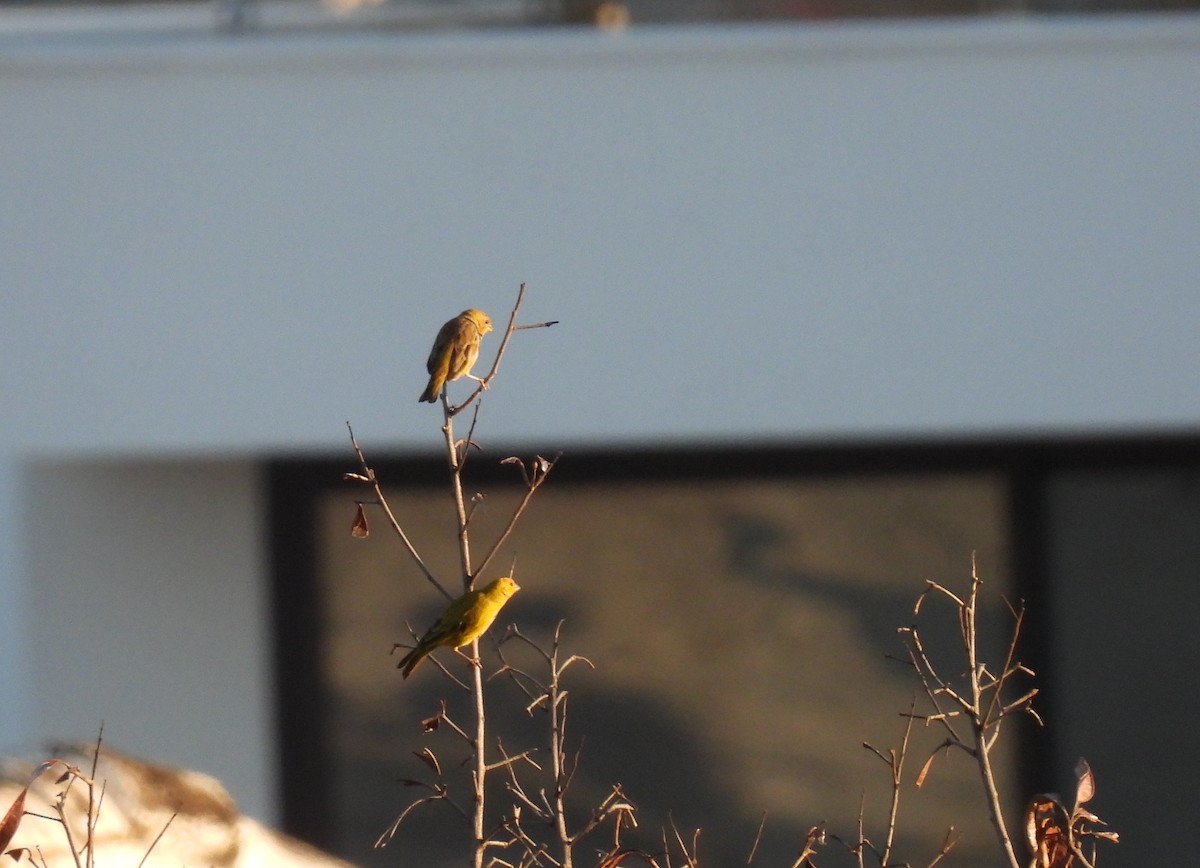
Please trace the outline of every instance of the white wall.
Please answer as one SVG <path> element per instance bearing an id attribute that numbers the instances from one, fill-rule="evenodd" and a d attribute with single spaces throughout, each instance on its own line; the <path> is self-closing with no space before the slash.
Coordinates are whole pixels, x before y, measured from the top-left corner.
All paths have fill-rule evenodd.
<path id="1" fill-rule="evenodd" d="M 555 334 L 526 335 L 507 372 L 530 389 L 491 420 L 502 435 L 524 435 L 531 412 L 547 438 L 846 434 L 1195 424 L 1200 416 L 1192 387 L 1200 322 L 1200 191 L 1200 18 L 1110 19 L 638 30 L 617 38 L 585 31 L 140 41 L 125 45 L 6 50 L 0 60 L 0 113 L 5 117 L 0 368 L 10 447 L 41 452 L 341 447 L 346 417 L 368 432 L 412 439 L 429 409 L 416 404 L 424 355 L 437 324 L 470 303 L 500 315 L 522 280 L 532 288 L 527 317 L 563 320 Z"/>
<path id="2" fill-rule="evenodd" d="M 29 663 L 34 685 L 30 728 L 37 737 L 94 740 L 102 723 L 107 745 L 142 756 L 192 767 L 217 775 L 251 814 L 270 817 L 275 810 L 272 681 L 260 477 L 253 461 L 133 462 L 68 462 L 31 462 L 24 475 L 24 539 L 30 553 L 28 574 L 33 590 L 26 632 L 34 637 Z"/>
<path id="3" fill-rule="evenodd" d="M 33 700 L 30 639 L 34 634 L 30 624 L 32 596 L 29 586 L 27 564 L 22 561 L 27 547 L 17 518 L 22 515 L 20 469 L 16 462 L 0 460 L 0 660 L 6 661 L 6 665 L 0 666 L 0 695 L 7 698 L 0 706 L 0 751 L 27 746 L 36 735 L 33 722 Z"/>
<path id="4" fill-rule="evenodd" d="M 271 815 L 268 640 L 262 609 L 261 501 L 250 457 L 285 450 L 344 449 L 347 418 L 367 444 L 423 445 L 432 409 L 417 404 L 425 352 L 439 322 L 469 304 L 501 317 L 522 280 L 531 288 L 523 320 L 561 319 L 556 330 L 520 335 L 496 388 L 521 387 L 492 406 L 492 438 L 563 441 L 1195 427 L 1200 324 L 1200 89 L 1200 18 L 1150 17 L 637 30 L 618 36 L 551 30 L 440 34 L 0 39 L 0 396 L 0 599 L 29 600 L 7 619 L 29 625 L 31 644 L 0 630 L 7 659 L 23 647 L 27 679 L 15 679 L 5 733 L 89 737 L 102 716 L 115 743 L 221 774 L 252 813 Z"/>

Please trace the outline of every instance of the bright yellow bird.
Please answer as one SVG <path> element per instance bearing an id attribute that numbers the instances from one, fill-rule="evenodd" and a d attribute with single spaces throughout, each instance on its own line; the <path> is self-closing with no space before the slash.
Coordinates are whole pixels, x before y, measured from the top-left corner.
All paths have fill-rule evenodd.
<path id="1" fill-rule="evenodd" d="M 458 648 L 471 643 L 485 633 L 509 598 L 520 589 L 511 577 L 501 577 L 482 588 L 468 592 L 450 603 L 434 625 L 429 628 L 416 645 L 398 664 L 405 680 L 422 660 L 438 647 Z"/>
<path id="2" fill-rule="evenodd" d="M 441 327 L 427 361 L 427 370 L 430 376 L 428 384 L 418 401 L 435 403 L 446 382 L 453 381 L 465 375 L 470 377 L 470 371 L 477 359 L 483 335 L 493 330 L 492 320 L 483 312 L 476 309 L 467 309 Z"/>

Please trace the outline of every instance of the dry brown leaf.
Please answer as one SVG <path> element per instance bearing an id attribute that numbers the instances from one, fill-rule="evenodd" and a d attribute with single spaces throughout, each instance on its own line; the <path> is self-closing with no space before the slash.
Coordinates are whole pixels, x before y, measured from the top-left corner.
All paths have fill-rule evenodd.
<path id="1" fill-rule="evenodd" d="M 59 782 L 69 777 L 72 772 L 72 767 L 57 759 L 51 759 L 39 764 L 30 775 L 26 785 L 17 796 L 0 822 L 0 853 L 4 852 L 17 832 L 25 812 L 24 805 L 29 786 L 43 773 L 56 764 L 62 764 L 67 768 Z"/>
<path id="2" fill-rule="evenodd" d="M 1092 799 L 1095 794 L 1095 783 L 1093 774 L 1087 761 L 1081 757 L 1075 766 L 1075 773 L 1077 780 L 1077 788 L 1075 806 L 1083 805 Z"/>
<path id="3" fill-rule="evenodd" d="M 356 516 L 351 529 L 352 536 L 358 539 L 366 539 L 369 535 L 369 527 L 364 508 L 362 504 L 358 504 L 357 509 Z"/>
<path id="4" fill-rule="evenodd" d="M 1033 798 L 1028 806 L 1025 817 L 1025 828 L 1034 868 L 1071 868 L 1075 860 L 1070 848 L 1067 814 L 1058 798 L 1044 794 Z"/>
<path id="5" fill-rule="evenodd" d="M 937 754 L 937 750 L 928 757 L 928 758 L 921 769 L 915 781 L 915 786 L 918 790 L 922 787 L 926 777 Z"/>
<path id="6" fill-rule="evenodd" d="M 24 814 L 24 803 L 28 787 L 24 787 L 21 791 L 8 810 L 0 824 L 0 852 L 4 852 L 12 840 L 18 829 Z"/>

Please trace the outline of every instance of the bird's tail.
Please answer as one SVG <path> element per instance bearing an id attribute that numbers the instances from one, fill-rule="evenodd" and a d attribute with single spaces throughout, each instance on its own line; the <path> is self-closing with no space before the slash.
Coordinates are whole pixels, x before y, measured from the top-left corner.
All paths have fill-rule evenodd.
<path id="1" fill-rule="evenodd" d="M 424 391 L 419 398 L 419 402 L 436 403 L 440 389 L 437 376 L 431 377 Z"/>
<path id="2" fill-rule="evenodd" d="M 402 677 L 406 680 L 419 664 L 428 652 L 419 643 L 416 647 L 409 651 L 402 660 L 398 663 L 398 668 L 402 669 Z"/>
<path id="3" fill-rule="evenodd" d="M 436 403 L 438 396 L 450 375 L 450 359 L 448 353 L 445 358 L 429 369 L 430 378 L 424 391 L 419 399 L 420 402 Z"/>

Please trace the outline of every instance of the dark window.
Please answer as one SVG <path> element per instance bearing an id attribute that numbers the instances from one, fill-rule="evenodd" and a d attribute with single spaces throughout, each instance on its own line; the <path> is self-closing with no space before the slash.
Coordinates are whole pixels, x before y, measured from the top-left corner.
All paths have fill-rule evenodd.
<path id="1" fill-rule="evenodd" d="M 969 581 L 973 553 L 984 584 L 985 657 L 1000 663 L 1008 622 L 1002 596 L 1031 605 L 1019 657 L 1037 670 L 1046 729 L 1013 728 L 1000 755 L 1012 824 L 1032 793 L 1067 789 L 1079 753 L 1091 760 L 1102 793 L 1092 807 L 1122 834 L 1121 857 L 1140 862 L 1156 857 L 1154 828 L 1123 829 L 1122 821 L 1166 828 L 1173 805 L 1187 805 L 1188 775 L 1169 766 L 1191 747 L 1169 735 L 1124 747 L 1150 714 L 1190 719 L 1200 703 L 1145 673 L 1200 663 L 1186 626 L 1200 613 L 1200 440 L 1186 437 L 790 447 L 768 444 L 719 449 L 571 450 L 564 455 L 487 580 L 506 571 L 513 558 L 523 590 L 499 620 L 543 640 L 562 619 L 564 648 L 592 659 L 598 669 L 573 673 L 571 726 L 582 747 L 579 794 L 621 782 L 654 841 L 669 812 L 682 827 L 703 826 L 704 851 L 715 864 L 741 864 L 762 810 L 770 813 L 760 864 L 792 860 L 806 828 L 822 820 L 851 835 L 863 791 L 869 819 L 883 817 L 889 792 L 886 767 L 860 746 L 894 747 L 916 682 L 888 656 L 904 654 L 895 628 L 912 622 L 912 605 L 927 579 L 961 590 Z M 288 830 L 365 865 L 394 863 L 393 853 L 372 854 L 371 843 L 414 794 L 397 782 L 423 771 L 411 753 L 430 743 L 417 726 L 443 696 L 460 701 L 435 669 L 401 681 L 390 647 L 427 626 L 443 604 L 375 513 L 369 540 L 352 539 L 353 500 L 366 492 L 340 479 L 354 459 L 277 462 L 270 471 L 284 800 Z M 900 845 L 906 859 L 931 858 L 948 824 L 966 832 L 956 858 L 983 865 L 993 846 L 969 760 L 955 755 L 938 760 L 923 791 L 906 791 Z M 451 582 L 457 566 L 451 505 L 441 459 L 370 457 L 392 506 L 435 573 Z M 471 488 L 488 494 L 471 527 L 476 547 L 484 544 L 518 493 L 500 455 L 475 455 Z M 433 864 L 463 838 L 450 811 L 432 805 L 391 844 L 416 864 Z M 507 745 L 524 748 L 521 701 L 496 683 L 492 707 Z M 1144 769 L 1179 778 L 1146 817 L 1137 808 Z M 921 617 L 940 649 L 954 644 L 951 611 L 927 604 Z M 918 733 L 910 750 L 910 779 L 941 738 L 932 731 Z"/>

